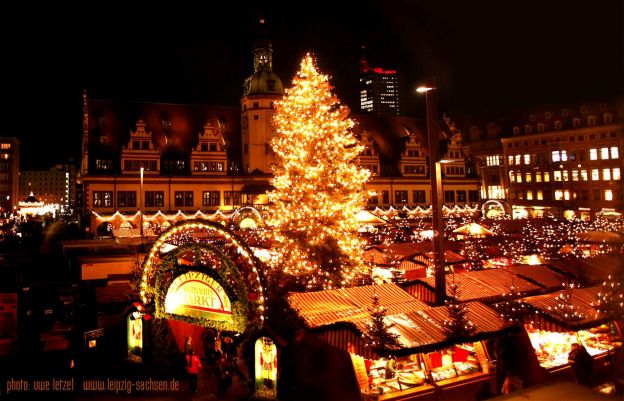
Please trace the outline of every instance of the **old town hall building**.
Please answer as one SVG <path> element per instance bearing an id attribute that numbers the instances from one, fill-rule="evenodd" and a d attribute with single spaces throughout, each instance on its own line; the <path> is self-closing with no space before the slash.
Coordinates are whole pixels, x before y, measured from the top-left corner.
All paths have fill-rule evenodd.
<path id="1" fill-rule="evenodd" d="M 273 70 L 273 52 L 271 42 L 260 41 L 255 44 L 253 51 L 253 74 L 245 80 L 239 108 L 235 107 L 158 103 L 139 103 L 97 100 L 83 94 L 83 125 L 81 177 L 82 187 L 82 205 L 85 218 L 90 218 L 93 230 L 99 221 L 94 216 L 111 216 L 117 212 L 125 215 L 155 213 L 210 213 L 231 211 L 247 204 L 261 208 L 268 203 L 266 193 L 270 190 L 271 166 L 275 161 L 270 142 L 275 130 L 272 120 L 274 113 L 274 102 L 283 96 L 285 86 Z M 364 115 L 351 115 L 356 123 L 354 130 L 366 147 L 358 162 L 371 170 L 372 176 L 366 187 L 376 193 L 369 201 L 369 207 L 427 206 L 431 203 L 426 137 L 426 121 L 412 118 Z M 478 202 L 479 179 L 472 175 L 470 166 L 466 164 L 461 134 L 450 120 L 442 119 L 440 136 L 446 138 L 445 158 L 453 161 L 443 166 L 444 203 L 448 206 L 474 204 Z"/>

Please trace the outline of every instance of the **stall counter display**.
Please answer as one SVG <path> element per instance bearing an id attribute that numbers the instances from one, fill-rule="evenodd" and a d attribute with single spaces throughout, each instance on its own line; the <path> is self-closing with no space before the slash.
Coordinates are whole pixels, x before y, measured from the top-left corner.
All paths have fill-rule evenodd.
<path id="1" fill-rule="evenodd" d="M 608 352 L 614 349 L 617 344 L 611 328 L 607 325 L 602 325 L 598 327 L 587 330 L 560 332 L 555 332 L 538 329 L 533 326 L 528 324 L 525 328 L 535 352 L 540 365 L 547 369 L 551 369 L 568 364 L 568 355 L 571 349 L 571 343 L 580 343 L 585 346 L 590 355 L 594 357 Z"/>
<path id="2" fill-rule="evenodd" d="M 387 359 L 383 359 L 367 361 L 371 364 L 368 369 L 370 386 L 374 389 L 377 388 L 380 394 L 385 394 L 405 390 L 423 385 L 427 383 L 425 370 L 423 368 L 424 366 L 418 354 L 406 357 Z"/>
<path id="3" fill-rule="evenodd" d="M 480 365 L 481 365 L 473 344 L 457 344 L 438 352 L 433 352 L 426 355 L 429 362 L 431 375 L 434 382 L 438 382 L 470 375 L 476 373 L 482 372 Z"/>

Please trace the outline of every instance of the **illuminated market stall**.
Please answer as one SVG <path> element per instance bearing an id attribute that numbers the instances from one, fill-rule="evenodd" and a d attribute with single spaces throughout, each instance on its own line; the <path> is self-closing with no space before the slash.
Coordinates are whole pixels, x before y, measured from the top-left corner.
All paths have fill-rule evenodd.
<path id="1" fill-rule="evenodd" d="M 385 400 L 447 400 L 456 399 L 458 394 L 474 396 L 486 387 L 495 389 L 495 376 L 485 340 L 493 337 L 505 329 L 498 313 L 478 301 L 465 304 L 468 319 L 476 324 L 476 332 L 458 341 L 446 336 L 443 325 L 450 319 L 448 307 L 430 307 L 412 298 L 392 283 L 379 286 L 358 287 L 338 290 L 290 294 L 289 303 L 298 310 L 311 332 L 333 346 L 350 352 L 355 372 L 364 398 L 369 397 Z M 379 295 L 380 304 L 387 308 L 388 313 L 386 317 L 391 332 L 397 334 L 400 347 L 388 357 L 380 356 L 367 345 L 365 339 L 370 330 L 370 299 L 375 293 Z M 352 292 L 359 292 L 360 298 L 354 302 L 351 296 Z"/>
<path id="2" fill-rule="evenodd" d="M 621 321 L 615 321 L 597 312 L 594 306 L 602 287 L 590 287 L 564 290 L 549 294 L 523 298 L 518 301 L 529 306 L 534 312 L 531 316 L 530 322 L 525 323 L 524 327 L 534 351 L 539 365 L 550 374 L 567 376 L 571 375 L 570 366 L 568 362 L 568 355 L 571 349 L 571 344 L 576 343 L 583 344 L 594 360 L 594 371 L 597 375 L 609 369 L 608 364 L 609 355 L 615 352 L 616 348 L 622 346 L 622 330 Z"/>

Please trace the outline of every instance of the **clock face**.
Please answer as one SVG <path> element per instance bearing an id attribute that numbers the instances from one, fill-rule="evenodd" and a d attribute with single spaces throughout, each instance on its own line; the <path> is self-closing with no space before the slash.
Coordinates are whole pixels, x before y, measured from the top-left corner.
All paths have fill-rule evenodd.
<path id="1" fill-rule="evenodd" d="M 248 125 L 248 118 L 247 116 L 243 116 L 242 121 L 242 125 L 243 129 L 247 129 Z"/>

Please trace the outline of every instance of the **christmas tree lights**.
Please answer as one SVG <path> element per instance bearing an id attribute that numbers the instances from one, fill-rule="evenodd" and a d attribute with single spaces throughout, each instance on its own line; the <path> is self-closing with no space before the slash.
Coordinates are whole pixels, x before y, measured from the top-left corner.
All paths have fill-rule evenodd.
<path id="1" fill-rule="evenodd" d="M 618 318 L 624 315 L 624 285 L 613 276 L 609 275 L 607 279 L 602 284 L 602 289 L 597 295 L 597 299 L 593 306 L 599 314 L 601 314 Z"/>
<path id="2" fill-rule="evenodd" d="M 284 98 L 276 103 L 275 123 L 277 132 L 271 143 L 276 156 L 272 184 L 276 189 L 269 195 L 272 203 L 267 221 L 273 228 L 274 245 L 280 255 L 276 263 L 284 272 L 300 277 L 309 288 L 332 288 L 350 285 L 361 275 L 368 272 L 362 260 L 363 242 L 358 236 L 356 214 L 363 209 L 370 194 L 362 188 L 370 175 L 369 170 L 357 166 L 357 157 L 364 150 L 351 130 L 354 124 L 348 117 L 349 110 L 332 94 L 328 76 L 318 73 L 312 57 L 308 54 L 302 61 L 291 88 L 286 89 Z"/>
<path id="3" fill-rule="evenodd" d="M 460 339 L 465 338 L 473 334 L 477 330 L 477 325 L 469 319 L 467 315 L 468 311 L 467 305 L 458 301 L 459 293 L 459 285 L 454 282 L 450 286 L 450 296 L 446 303 L 449 315 L 449 319 L 444 320 L 442 326 L 444 333 L 448 339 Z"/>

